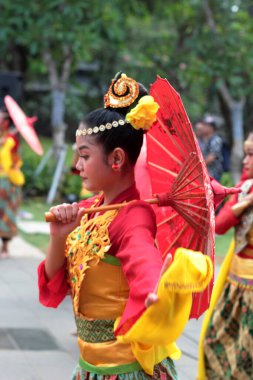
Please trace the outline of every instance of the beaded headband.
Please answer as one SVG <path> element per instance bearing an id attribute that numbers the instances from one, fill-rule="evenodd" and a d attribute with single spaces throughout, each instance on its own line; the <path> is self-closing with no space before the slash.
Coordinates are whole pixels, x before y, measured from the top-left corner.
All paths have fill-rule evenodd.
<path id="1" fill-rule="evenodd" d="M 106 130 L 110 130 L 110 129 L 118 127 L 119 125 L 123 125 L 128 124 L 126 120 L 121 119 L 117 121 L 113 121 L 112 123 L 107 123 L 104 125 L 96 126 L 92 128 L 82 129 L 77 129 L 76 134 L 76 136 L 83 136 L 90 135 L 94 133 L 102 132 Z"/>
<path id="2" fill-rule="evenodd" d="M 129 107 L 137 98 L 139 94 L 139 87 L 137 82 L 133 79 L 120 72 L 116 76 L 113 80 L 107 92 L 104 97 L 104 107 L 107 108 L 109 107 L 114 108 L 122 108 Z"/>

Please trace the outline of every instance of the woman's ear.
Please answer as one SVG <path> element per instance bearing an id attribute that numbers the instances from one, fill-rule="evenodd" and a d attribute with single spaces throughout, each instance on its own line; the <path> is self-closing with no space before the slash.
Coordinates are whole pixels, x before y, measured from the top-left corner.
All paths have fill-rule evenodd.
<path id="1" fill-rule="evenodd" d="M 126 155 L 125 151 L 121 148 L 117 147 L 111 152 L 109 156 L 109 160 L 108 161 L 110 166 L 115 165 L 116 165 L 117 168 L 119 168 L 119 170 L 122 168 L 126 161 Z"/>

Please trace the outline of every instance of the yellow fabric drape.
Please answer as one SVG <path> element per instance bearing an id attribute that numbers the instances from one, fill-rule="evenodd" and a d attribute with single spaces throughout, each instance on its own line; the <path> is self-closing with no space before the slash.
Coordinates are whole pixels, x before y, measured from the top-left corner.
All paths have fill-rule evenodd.
<path id="1" fill-rule="evenodd" d="M 230 267 L 233 256 L 235 243 L 232 239 L 228 252 L 223 262 L 217 279 L 215 283 L 211 298 L 210 306 L 206 313 L 203 321 L 202 326 L 199 343 L 198 371 L 197 380 L 206 380 L 205 368 L 204 357 L 204 341 L 207 329 L 214 309 L 219 299 L 225 284 Z"/>
<path id="2" fill-rule="evenodd" d="M 168 269 L 163 275 L 159 283 L 158 290 L 158 302 L 149 307 L 125 335 L 117 336 L 117 339 L 124 343 L 131 343 L 133 353 L 138 361 L 146 372 L 152 376 L 154 365 L 160 362 L 167 357 L 177 359 L 181 356 L 181 352 L 175 343 L 175 341 L 181 334 L 189 318 L 192 302 L 192 293 L 203 291 L 206 287 L 212 278 L 213 272 L 213 266 L 210 258 L 204 255 L 200 252 L 196 252 L 179 247 L 175 253 L 174 261 Z"/>
<path id="3" fill-rule="evenodd" d="M 236 255 L 234 255 L 232 261 L 231 259 L 230 273 L 242 278 L 252 280 L 253 278 L 253 260 L 251 259 L 242 258 Z M 242 251 L 245 252 L 246 250 Z"/>
<path id="4" fill-rule="evenodd" d="M 7 177 L 9 178 L 10 182 L 17 186 L 21 186 L 25 183 L 25 179 L 23 174 L 20 168 L 22 165 L 22 161 L 18 158 L 14 164 L 13 159 L 12 152 L 11 152 L 15 145 L 15 141 L 10 137 L 8 137 L 3 145 L 0 150 L 0 166 L 4 172 Z"/>
<path id="5" fill-rule="evenodd" d="M 8 172 L 13 164 L 12 160 L 11 151 L 15 145 L 15 143 L 13 139 L 11 138 L 7 138 L 0 150 L 0 163 L 3 170 L 7 175 Z"/>

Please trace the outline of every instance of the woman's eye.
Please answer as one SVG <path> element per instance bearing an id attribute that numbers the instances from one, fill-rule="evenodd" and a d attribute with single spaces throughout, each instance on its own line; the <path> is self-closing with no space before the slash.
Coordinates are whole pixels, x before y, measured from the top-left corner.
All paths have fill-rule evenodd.
<path id="1" fill-rule="evenodd" d="M 87 155 L 80 155 L 80 158 L 82 158 L 86 160 L 90 157 Z"/>

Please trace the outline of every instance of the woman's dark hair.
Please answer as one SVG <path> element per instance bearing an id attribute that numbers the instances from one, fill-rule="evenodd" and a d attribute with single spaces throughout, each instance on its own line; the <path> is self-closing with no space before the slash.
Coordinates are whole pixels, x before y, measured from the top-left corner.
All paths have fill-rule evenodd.
<path id="1" fill-rule="evenodd" d="M 127 154 L 131 163 L 135 164 L 140 153 L 143 141 L 143 129 L 137 130 L 127 123 L 114 128 L 93 134 L 92 137 L 96 139 L 96 141 L 102 145 L 106 154 L 108 154 L 118 147 L 122 148 Z M 125 120 L 125 115 L 129 112 L 131 108 L 135 107 L 141 97 L 148 94 L 148 92 L 142 84 L 138 83 L 139 89 L 139 94 L 137 98 L 131 106 L 124 108 L 100 108 L 93 111 L 84 118 L 83 123 L 89 128 L 93 128 L 96 126 L 104 125 L 107 123 L 111 123 L 114 121 L 118 121 L 121 119 Z"/>

